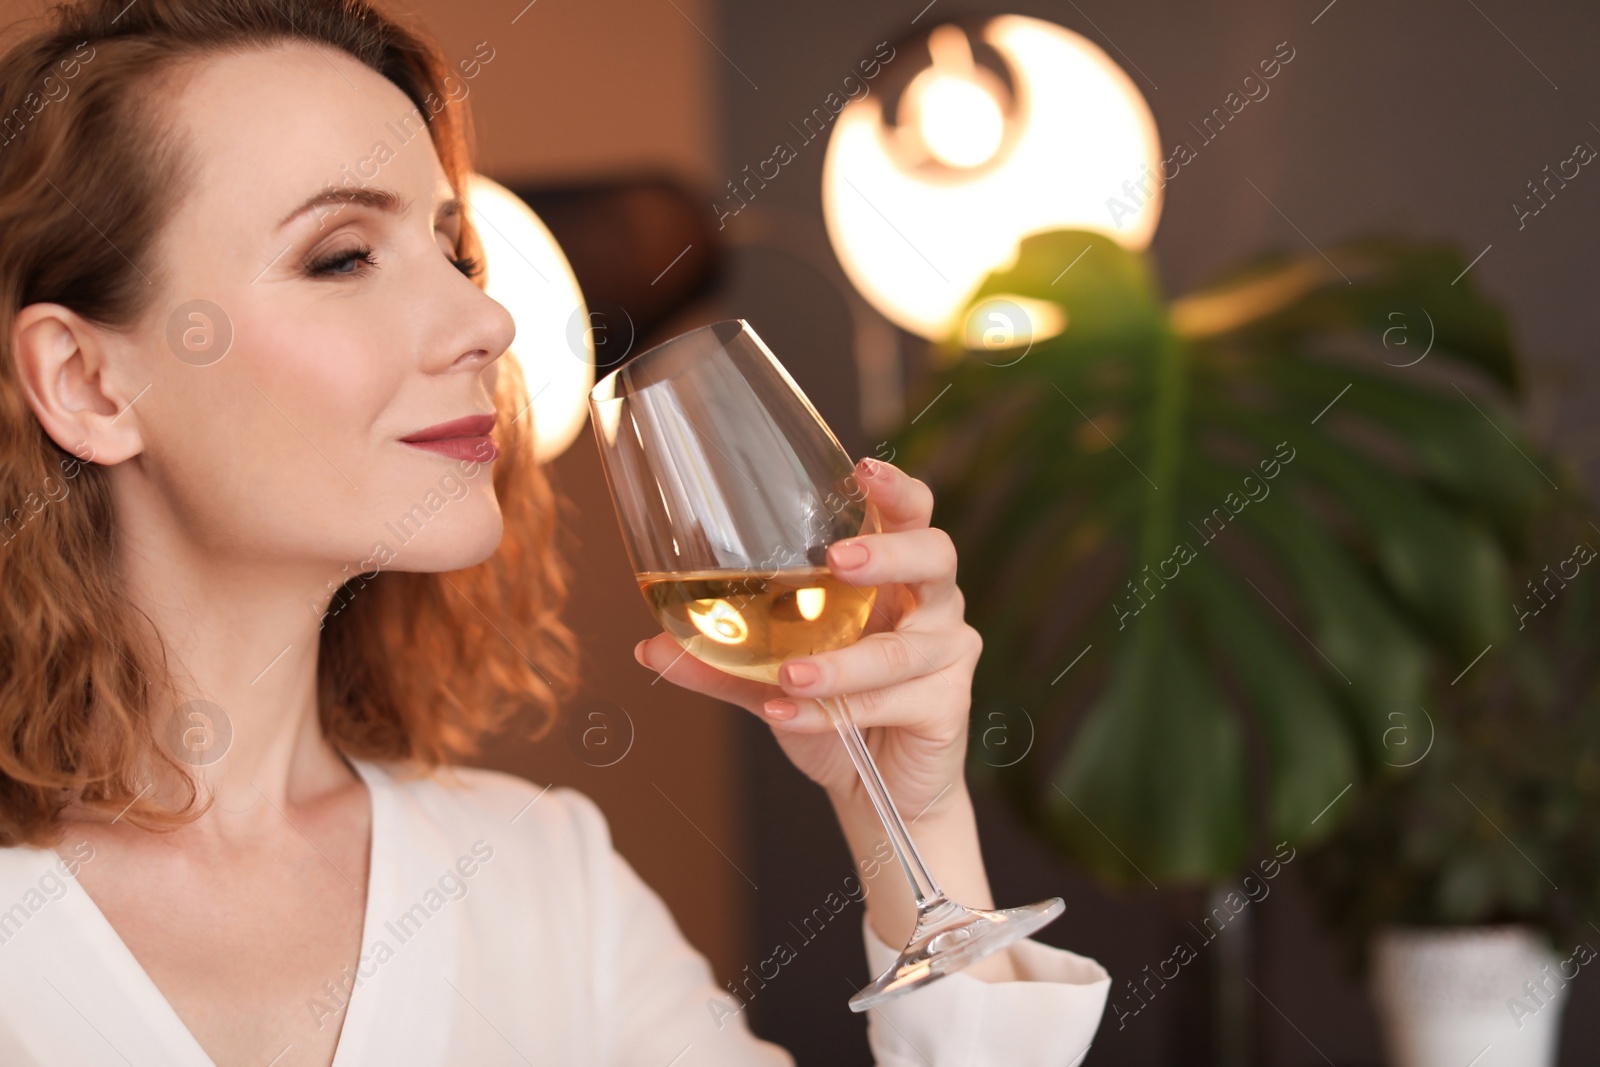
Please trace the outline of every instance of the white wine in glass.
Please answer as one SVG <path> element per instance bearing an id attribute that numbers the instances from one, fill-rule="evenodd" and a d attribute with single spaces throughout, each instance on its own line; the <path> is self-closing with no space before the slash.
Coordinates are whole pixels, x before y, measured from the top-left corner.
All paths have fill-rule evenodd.
<path id="1" fill-rule="evenodd" d="M 782 662 L 851 645 L 860 638 L 873 611 L 876 591 L 835 577 L 826 564 L 827 549 L 835 541 L 880 530 L 879 520 L 853 475 L 854 464 L 795 382 L 743 319 L 702 326 L 646 351 L 603 378 L 589 395 L 593 425 L 627 549 L 643 596 L 664 629 L 690 654 L 728 673 L 776 685 Z M 917 902 L 918 924 L 898 961 L 848 1002 L 858 1012 L 918 988 L 1033 933 L 1063 913 L 1061 897 L 1003 911 L 968 908 L 947 898 L 927 870 L 882 780 L 844 698 L 820 700 L 838 731 L 884 826 Z"/>
<path id="2" fill-rule="evenodd" d="M 777 685 L 779 667 L 787 660 L 850 645 L 861 635 L 875 598 L 875 587 L 861 588 L 836 577 L 828 569 L 807 567 L 772 571 L 708 571 L 677 574 L 640 574 L 639 584 L 649 606 L 666 631 L 694 656 L 725 672 Z"/>

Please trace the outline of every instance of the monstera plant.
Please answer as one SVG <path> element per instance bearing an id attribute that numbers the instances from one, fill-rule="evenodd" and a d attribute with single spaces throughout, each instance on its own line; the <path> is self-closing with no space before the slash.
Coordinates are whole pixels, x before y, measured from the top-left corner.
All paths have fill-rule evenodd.
<path id="1" fill-rule="evenodd" d="M 1396 741 L 1417 724 L 1428 687 L 1447 683 L 1515 624 L 1509 576 L 1562 474 L 1533 448 L 1509 413 L 1522 384 L 1506 317 L 1474 287 L 1466 259 L 1455 249 L 1372 238 L 1301 256 L 1270 255 L 1175 303 L 1162 298 L 1150 260 L 1090 231 L 1062 230 L 1025 239 L 1012 266 L 989 277 L 972 303 L 966 331 L 940 348 L 946 363 L 925 386 L 929 406 L 898 435 L 899 460 L 934 485 L 941 523 L 958 542 L 969 617 L 987 641 L 976 687 L 972 772 L 999 787 L 1037 831 L 1109 883 L 1216 884 L 1277 841 L 1310 844 L 1337 826 L 1362 782 L 1398 763 Z M 1000 723 L 1010 748 L 993 746 Z"/>

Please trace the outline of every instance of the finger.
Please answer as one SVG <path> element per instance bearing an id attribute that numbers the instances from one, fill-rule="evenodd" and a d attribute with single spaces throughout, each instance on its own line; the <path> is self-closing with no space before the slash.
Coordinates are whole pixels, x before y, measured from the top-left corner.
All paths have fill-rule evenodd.
<path id="1" fill-rule="evenodd" d="M 933 496 L 928 486 L 892 465 L 872 458 L 864 458 L 856 465 L 855 474 L 865 491 L 867 499 L 877 508 L 885 532 L 928 527 L 933 509 Z"/>
<path id="2" fill-rule="evenodd" d="M 896 726 L 914 728 L 920 735 L 948 739 L 958 736 L 967 724 L 967 706 L 963 703 L 950 701 L 946 686 L 937 675 L 926 675 L 895 686 L 853 694 L 847 698 L 851 714 L 860 729 L 876 726 Z M 827 733 L 836 729 L 827 711 L 817 699 L 779 696 L 765 701 L 766 718 L 776 729 L 798 733 Z M 931 718 L 929 709 L 940 709 Z"/>
<path id="3" fill-rule="evenodd" d="M 950 686 L 968 685 L 969 668 L 955 669 L 958 662 L 967 657 L 975 664 L 979 645 L 976 632 L 964 625 L 924 633 L 906 629 L 868 635 L 850 646 L 788 661 L 780 669 L 779 681 L 786 695 L 816 697 L 861 693 L 902 683 L 926 675 L 934 675 Z"/>
<path id="4" fill-rule="evenodd" d="M 828 550 L 828 563 L 834 574 L 855 586 L 873 586 L 900 584 L 910 587 L 919 604 L 947 594 L 955 587 L 957 553 L 949 535 L 939 528 L 926 527 L 888 533 L 864 535 L 834 543 Z"/>
<path id="5" fill-rule="evenodd" d="M 662 633 L 635 646 L 635 659 L 658 675 L 657 681 L 664 679 L 678 686 L 751 709 L 759 708 L 766 697 L 773 695 L 774 687 L 724 672 L 691 655 L 668 634 Z"/>

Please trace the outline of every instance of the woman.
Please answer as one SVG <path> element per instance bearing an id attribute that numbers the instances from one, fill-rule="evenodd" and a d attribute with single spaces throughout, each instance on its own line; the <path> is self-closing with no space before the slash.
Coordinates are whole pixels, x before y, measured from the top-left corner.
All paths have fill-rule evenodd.
<path id="1" fill-rule="evenodd" d="M 470 166 L 453 73 L 426 39 L 356 0 L 94 0 L 63 7 L 13 45 L 0 67 L 0 489 L 5 510 L 0 619 L 0 1064 L 717 1064 L 790 1063 L 785 1052 L 758 1039 L 654 894 L 612 849 L 603 816 L 581 793 L 451 765 L 528 703 L 550 714 L 571 676 L 571 637 L 557 618 L 564 586 L 551 550 L 552 494 L 530 456 L 525 386 L 505 353 L 513 321 L 481 288 L 470 209 L 456 201 Z M 917 820 L 917 840 L 953 897 L 992 906 L 962 772 L 970 678 L 980 642 L 964 622 L 949 539 L 930 528 L 928 490 L 889 465 L 861 469 L 889 531 L 835 548 L 829 564 L 855 581 L 883 585 L 897 629 L 787 665 L 782 688 L 745 683 L 679 654 L 665 634 L 640 644 L 638 660 L 671 681 L 740 704 L 769 723 L 795 764 L 827 790 L 867 884 L 863 938 L 875 974 L 910 932 L 914 910 L 898 870 L 881 870 L 881 830 L 815 697 L 862 692 L 862 722 L 893 794 Z M 1028 940 L 870 1014 L 869 1036 L 880 1064 L 1067 1064 L 1082 1056 L 1098 1023 L 1110 980 L 1094 962 Z M 409 440 L 467 416 L 493 416 L 493 438 L 463 462 Z M 426 522 L 396 546 L 392 521 L 420 513 Z"/>

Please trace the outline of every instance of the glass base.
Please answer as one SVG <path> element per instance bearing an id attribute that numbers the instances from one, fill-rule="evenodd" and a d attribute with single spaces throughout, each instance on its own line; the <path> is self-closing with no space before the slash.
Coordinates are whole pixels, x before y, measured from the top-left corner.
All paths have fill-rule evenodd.
<path id="1" fill-rule="evenodd" d="M 875 980 L 851 997 L 848 1004 L 853 1011 L 864 1011 L 930 983 L 1032 934 L 1064 913 L 1064 901 L 1057 897 L 1026 906 L 995 911 L 967 908 L 941 897 L 920 911 L 917 925 L 900 959 Z"/>

